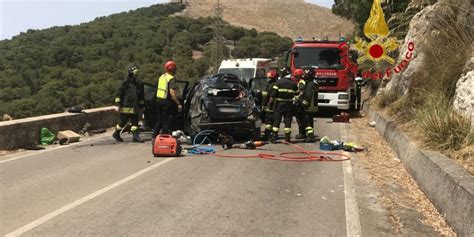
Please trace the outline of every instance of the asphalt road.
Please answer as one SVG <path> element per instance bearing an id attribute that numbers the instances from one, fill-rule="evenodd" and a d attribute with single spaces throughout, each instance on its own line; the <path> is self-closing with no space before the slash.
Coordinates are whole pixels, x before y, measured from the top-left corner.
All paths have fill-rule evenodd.
<path id="1" fill-rule="evenodd" d="M 38 153 L 18 154 L 0 162 L 0 234 L 35 236 L 87 236 L 91 235 L 106 236 L 133 235 L 185 235 L 276 236 L 360 236 L 362 228 L 365 233 L 384 233 L 390 230 L 378 228 L 388 225 L 384 219 L 372 214 L 381 212 L 379 207 L 369 199 L 366 204 L 357 200 L 351 161 L 298 163 L 255 159 L 230 159 L 207 156 L 189 156 L 171 159 L 152 158 L 150 144 L 116 143 L 108 136 L 75 145 Z M 349 124 L 327 123 L 329 119 L 319 118 L 316 127 L 317 134 L 345 140 Z M 283 144 L 265 146 L 261 152 L 277 154 L 293 149 Z M 254 151 L 230 150 L 229 154 L 250 154 Z M 303 145 L 310 150 L 317 150 L 319 143 Z M 360 215 L 359 206 L 369 210 Z M 363 187 L 364 192 L 370 192 L 370 188 Z M 126 142 L 132 138 L 125 135 Z"/>

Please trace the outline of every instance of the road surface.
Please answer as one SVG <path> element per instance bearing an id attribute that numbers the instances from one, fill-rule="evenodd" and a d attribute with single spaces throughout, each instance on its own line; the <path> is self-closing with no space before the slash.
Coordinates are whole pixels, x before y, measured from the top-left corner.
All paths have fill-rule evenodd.
<path id="1" fill-rule="evenodd" d="M 359 183 L 355 177 L 353 167 L 355 155 L 351 161 L 339 162 L 313 162 L 307 163 L 287 162 L 258 159 L 230 159 L 207 156 L 191 156 L 169 159 L 152 158 L 151 143 L 140 144 L 128 143 L 116 144 L 109 135 L 78 144 L 45 151 L 23 154 L 16 154 L 0 161 L 0 235 L 21 236 L 114 236 L 129 235 L 180 236 L 184 235 L 275 236 L 357 236 L 362 234 L 366 236 L 393 235 L 395 231 L 390 226 L 385 212 L 374 199 L 377 190 L 369 185 Z M 316 130 L 318 135 L 326 135 L 334 139 L 348 140 L 349 124 L 332 123 L 326 118 L 317 118 Z M 265 153 L 278 154 L 293 149 L 283 144 L 263 146 Z M 229 150 L 228 154 L 250 154 L 255 151 Z M 303 144 L 308 150 L 317 150 L 319 144 Z M 128 142 L 132 137 L 125 136 Z"/>

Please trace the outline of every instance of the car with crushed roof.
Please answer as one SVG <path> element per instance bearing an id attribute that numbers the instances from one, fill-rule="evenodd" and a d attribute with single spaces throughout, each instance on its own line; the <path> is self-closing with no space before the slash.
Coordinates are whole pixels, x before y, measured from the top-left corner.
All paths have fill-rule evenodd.
<path id="1" fill-rule="evenodd" d="M 186 96 L 183 113 L 184 127 L 184 131 L 190 135 L 194 135 L 203 130 L 214 130 L 219 133 L 235 136 L 243 136 L 258 140 L 260 137 L 260 128 L 262 123 L 259 115 L 260 111 L 256 103 L 256 98 L 252 95 L 250 87 L 247 82 L 232 74 L 217 74 L 205 76 L 201 79 L 189 89 Z"/>

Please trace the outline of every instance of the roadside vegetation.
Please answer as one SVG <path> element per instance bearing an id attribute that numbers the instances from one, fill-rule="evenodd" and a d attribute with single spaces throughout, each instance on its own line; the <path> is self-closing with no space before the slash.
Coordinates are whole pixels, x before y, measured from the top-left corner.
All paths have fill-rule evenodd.
<path id="1" fill-rule="evenodd" d="M 124 78 L 127 68 L 133 64 L 139 66 L 140 76 L 145 82 L 154 83 L 162 72 L 163 63 L 171 58 L 177 62 L 179 69 L 177 75 L 177 79 L 193 81 L 209 73 L 211 62 L 215 61 L 213 52 L 215 48 L 213 29 L 214 19 L 209 17 L 196 19 L 172 15 L 183 10 L 184 6 L 176 4 L 160 4 L 149 7 L 98 18 L 93 21 L 73 26 L 55 27 L 43 30 L 29 30 L 9 40 L 0 41 L 0 115 L 9 114 L 15 119 L 59 112 L 63 112 L 66 108 L 78 105 L 84 108 L 100 107 L 113 104 L 113 95 L 117 86 Z M 224 44 L 221 57 L 276 57 L 289 48 L 291 44 L 290 38 L 283 38 L 272 32 L 259 32 L 234 26 L 224 23 L 223 30 Z"/>

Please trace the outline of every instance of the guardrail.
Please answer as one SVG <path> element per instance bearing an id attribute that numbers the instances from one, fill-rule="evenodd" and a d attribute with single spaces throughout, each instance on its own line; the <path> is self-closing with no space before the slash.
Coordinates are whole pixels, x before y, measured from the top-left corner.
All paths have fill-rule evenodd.
<path id="1" fill-rule="evenodd" d="M 0 122 L 0 150 L 9 150 L 34 147 L 39 143 L 39 134 L 41 128 L 46 127 L 54 133 L 57 134 L 58 131 L 67 130 L 78 132 L 83 129 L 86 124 L 90 124 L 89 129 L 99 129 L 113 127 L 117 123 L 118 115 L 113 106 L 107 107 L 83 110 L 83 113 L 63 113 L 27 118 L 9 121 Z"/>

